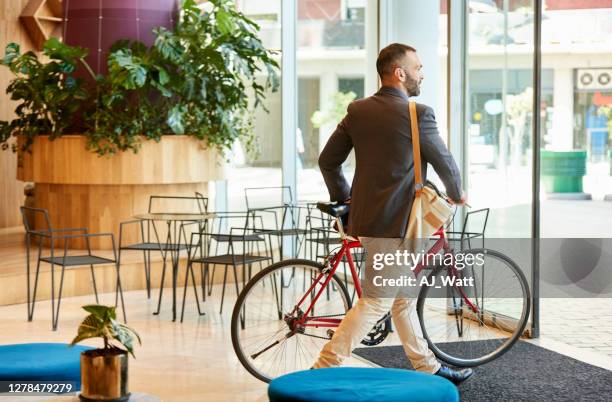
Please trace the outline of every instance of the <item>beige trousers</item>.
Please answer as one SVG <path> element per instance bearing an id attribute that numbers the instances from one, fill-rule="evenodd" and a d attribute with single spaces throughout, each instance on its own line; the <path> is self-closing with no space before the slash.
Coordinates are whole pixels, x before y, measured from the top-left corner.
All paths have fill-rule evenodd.
<path id="1" fill-rule="evenodd" d="M 374 276 L 382 272 L 373 269 L 374 255 L 380 253 L 395 254 L 397 250 L 407 249 L 403 239 L 391 238 L 373 238 L 361 237 L 361 242 L 367 253 L 365 270 L 364 295 L 348 312 L 331 339 L 323 348 L 318 359 L 312 367 L 317 368 L 339 366 L 346 358 L 350 357 L 352 351 L 375 325 L 387 312 L 391 311 L 394 325 L 406 355 L 410 361 L 415 370 L 431 373 L 437 372 L 440 366 L 433 353 L 429 348 L 427 342 L 423 337 L 416 309 L 416 297 L 406 297 L 401 290 L 387 287 L 372 291 L 368 291 L 368 285 Z M 410 268 L 404 265 L 398 266 L 391 266 L 387 265 L 384 269 L 386 273 L 385 277 L 401 275 L 412 275 Z M 412 288 L 411 294 L 416 292 Z"/>

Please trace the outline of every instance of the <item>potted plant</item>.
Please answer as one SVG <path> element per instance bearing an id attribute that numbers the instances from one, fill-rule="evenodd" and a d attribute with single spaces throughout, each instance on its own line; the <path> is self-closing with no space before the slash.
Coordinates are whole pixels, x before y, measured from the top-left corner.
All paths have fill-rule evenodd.
<path id="1" fill-rule="evenodd" d="M 32 52 L 21 53 L 19 45 L 10 43 L 0 63 L 15 75 L 6 91 L 17 104 L 13 121 L 0 121 L 0 147 L 19 149 L 18 180 L 36 183 L 35 204 L 61 219 L 57 226 L 87 227 L 91 230 L 105 232 L 115 230 L 120 222 L 146 210 L 146 194 L 191 194 L 195 191 L 206 193 L 209 181 L 223 179 L 222 154 L 240 140 L 248 151 L 256 154 L 256 145 L 252 130 L 254 110 L 261 106 L 267 91 L 275 91 L 279 88 L 278 65 L 273 53 L 265 48 L 258 36 L 259 26 L 236 10 L 234 0 L 210 0 L 205 12 L 192 0 L 183 0 L 174 29 L 160 27 L 154 30 L 155 40 L 151 46 L 127 38 L 112 45 L 107 61 L 108 73 L 96 76 L 85 60 L 91 50 L 67 45 L 52 37 L 44 46 L 44 61 Z M 111 244 L 101 245 L 97 239 L 92 241 L 92 247 L 109 248 Z M 72 213 L 75 205 L 79 205 L 80 213 Z M 75 241 L 72 247 L 86 246 Z M 108 208 L 110 200 L 115 200 L 112 208 Z"/>
<path id="2" fill-rule="evenodd" d="M 97 338 L 102 338 L 104 343 L 103 348 L 84 351 L 81 355 L 81 387 L 80 399 L 84 401 L 100 401 L 111 402 L 129 400 L 128 383 L 128 352 L 134 357 L 133 348 L 136 340 L 141 343 L 139 335 L 132 329 L 127 326 L 116 321 L 116 314 L 115 307 L 110 307 L 99 305 L 88 305 L 83 307 L 89 314 L 79 326 L 77 335 L 71 343 L 72 346 L 86 339 Z"/>

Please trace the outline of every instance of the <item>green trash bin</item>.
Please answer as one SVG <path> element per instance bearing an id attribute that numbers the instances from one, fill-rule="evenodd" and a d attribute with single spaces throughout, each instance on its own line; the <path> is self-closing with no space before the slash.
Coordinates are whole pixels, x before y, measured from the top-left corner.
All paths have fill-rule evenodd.
<path id="1" fill-rule="evenodd" d="M 541 168 L 542 182 L 547 193 L 583 193 L 583 178 L 586 173 L 586 167 L 587 151 L 549 151 L 541 150 Z"/>

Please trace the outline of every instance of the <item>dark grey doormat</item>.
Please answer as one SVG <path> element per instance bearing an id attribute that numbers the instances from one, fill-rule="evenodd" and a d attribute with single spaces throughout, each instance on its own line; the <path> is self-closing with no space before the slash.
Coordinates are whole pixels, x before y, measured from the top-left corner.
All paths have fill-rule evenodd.
<path id="1" fill-rule="evenodd" d="M 478 401 L 573 401 L 612 401 L 612 372 L 574 359 L 520 340 L 513 348 L 501 357 L 487 364 L 474 369 L 474 375 L 459 387 L 462 400 L 467 402 Z M 355 349 L 355 354 L 382 367 L 412 369 L 401 346 L 385 346 Z M 477 348 L 479 342 L 475 341 L 473 346 Z"/>

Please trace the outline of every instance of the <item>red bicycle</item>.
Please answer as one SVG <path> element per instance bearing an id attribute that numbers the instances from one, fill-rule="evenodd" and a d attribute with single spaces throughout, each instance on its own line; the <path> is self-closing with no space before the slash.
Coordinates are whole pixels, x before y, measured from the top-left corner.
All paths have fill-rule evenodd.
<path id="1" fill-rule="evenodd" d="M 355 250 L 361 247 L 360 242 L 344 233 L 340 217 L 348 212 L 348 205 L 318 203 L 317 208 L 333 217 L 341 239 L 341 246 L 326 257 L 323 263 L 302 259 L 283 260 L 258 272 L 244 287 L 238 298 L 233 311 L 231 329 L 233 347 L 242 365 L 255 377 L 266 382 L 278 376 L 311 367 L 323 346 L 328 341 L 352 304 L 351 291 L 359 297 L 363 294 L 354 258 Z M 437 286 L 420 286 L 416 308 L 424 336 L 437 358 L 449 364 L 460 367 L 469 367 L 484 364 L 500 356 L 511 348 L 524 331 L 530 310 L 531 298 L 526 278 L 515 262 L 500 252 L 484 248 L 454 251 L 445 234 L 445 227 L 435 232 L 433 244 L 422 261 L 442 261 L 433 257 L 442 254 L 451 257 L 451 263 L 431 264 L 418 263 L 413 270 L 415 278 L 426 278 L 427 283 Z M 381 343 L 391 332 L 391 315 L 387 312 L 360 343 L 369 347 Z M 342 261 L 348 265 L 350 274 L 342 278 L 336 271 Z"/>

